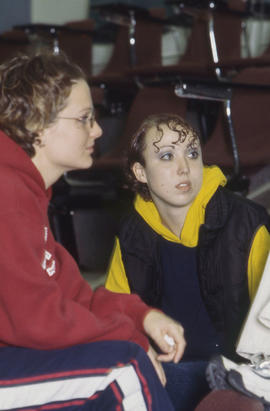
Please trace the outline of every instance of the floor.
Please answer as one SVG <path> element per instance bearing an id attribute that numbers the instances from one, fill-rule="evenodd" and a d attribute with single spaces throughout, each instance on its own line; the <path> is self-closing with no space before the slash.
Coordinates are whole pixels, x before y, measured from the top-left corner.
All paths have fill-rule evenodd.
<path id="1" fill-rule="evenodd" d="M 98 287 L 99 286 L 104 285 L 106 276 L 106 273 L 102 272 L 96 272 L 82 271 L 82 274 L 83 276 L 91 286 L 94 289 Z"/>

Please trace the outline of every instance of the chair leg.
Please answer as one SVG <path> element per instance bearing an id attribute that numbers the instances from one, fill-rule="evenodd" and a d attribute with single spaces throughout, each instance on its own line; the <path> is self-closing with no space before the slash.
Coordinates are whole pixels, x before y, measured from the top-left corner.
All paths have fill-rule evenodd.
<path id="1" fill-rule="evenodd" d="M 228 179 L 228 186 L 231 190 L 247 195 L 249 186 L 250 182 L 249 179 L 245 176 L 241 174 L 240 167 L 240 161 L 239 154 L 236 137 L 232 119 L 231 108 L 231 99 L 227 99 L 223 101 L 224 108 L 224 112 L 228 127 L 231 145 L 233 157 L 233 172 L 232 176 Z"/>

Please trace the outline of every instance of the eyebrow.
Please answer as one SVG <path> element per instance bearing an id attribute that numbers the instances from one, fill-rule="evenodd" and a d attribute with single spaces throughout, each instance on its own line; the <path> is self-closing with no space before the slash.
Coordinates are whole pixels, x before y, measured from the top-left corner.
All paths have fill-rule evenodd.
<path id="1" fill-rule="evenodd" d="M 92 107 L 90 107 L 84 108 L 79 111 L 80 114 L 89 113 L 94 113 L 95 111 L 95 109 L 93 105 Z"/>
<path id="2" fill-rule="evenodd" d="M 158 146 L 159 149 L 168 148 L 170 148 L 175 149 L 175 145 L 161 145 L 163 146 Z"/>
<path id="3" fill-rule="evenodd" d="M 201 148 L 199 143 L 195 143 L 194 145 L 194 142 L 192 143 L 193 142 L 189 143 L 186 147 L 188 149 L 192 148 L 195 149 L 195 148 L 200 149 Z"/>

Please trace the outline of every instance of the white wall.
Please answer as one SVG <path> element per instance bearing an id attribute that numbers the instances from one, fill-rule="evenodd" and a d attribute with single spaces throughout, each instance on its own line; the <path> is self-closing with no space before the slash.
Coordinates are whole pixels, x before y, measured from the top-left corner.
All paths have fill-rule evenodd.
<path id="1" fill-rule="evenodd" d="M 250 19 L 247 23 L 247 35 L 249 47 L 250 56 L 254 57 L 256 56 L 260 56 L 269 45 L 270 41 L 270 21 L 261 19 Z"/>
<path id="2" fill-rule="evenodd" d="M 73 20 L 78 20 L 86 18 L 89 16 L 89 8 L 90 0 L 32 0 L 31 5 L 31 23 L 46 23 L 63 24 L 66 22 Z"/>

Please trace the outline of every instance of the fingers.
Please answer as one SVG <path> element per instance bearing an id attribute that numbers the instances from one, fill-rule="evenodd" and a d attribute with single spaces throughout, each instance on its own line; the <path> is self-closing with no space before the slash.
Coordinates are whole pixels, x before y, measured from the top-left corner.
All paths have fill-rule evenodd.
<path id="1" fill-rule="evenodd" d="M 158 357 L 164 361 L 169 361 L 178 362 L 181 358 L 183 354 L 186 344 L 184 336 L 184 331 L 182 326 L 178 323 L 163 313 L 159 311 L 155 310 L 151 310 L 146 316 L 144 320 L 144 327 L 146 334 L 150 336 L 160 348 L 163 354 Z"/>
<path id="2" fill-rule="evenodd" d="M 172 353 L 164 354 L 158 354 L 157 359 L 161 362 L 169 362 L 173 361 L 174 362 L 175 355 L 175 351 L 170 352 Z"/>
<path id="3" fill-rule="evenodd" d="M 164 370 L 162 366 L 161 361 L 160 363 L 157 359 L 155 360 L 156 366 L 154 366 L 155 369 L 160 380 L 162 385 L 165 386 L 166 384 L 166 378 Z"/>
<path id="4" fill-rule="evenodd" d="M 164 370 L 161 363 L 159 361 L 156 353 L 150 345 L 148 352 L 147 353 L 151 361 L 158 376 L 160 380 L 162 385 L 165 386 L 166 384 L 166 378 Z"/>
<path id="5" fill-rule="evenodd" d="M 175 363 L 179 362 L 182 357 L 183 356 L 186 345 L 186 342 L 183 336 L 183 339 L 178 343 L 176 345 L 175 356 L 174 354 L 173 362 Z"/>
<path id="6" fill-rule="evenodd" d="M 184 331 L 182 327 L 180 326 L 176 335 L 175 336 L 174 331 L 173 329 L 172 334 L 171 333 L 170 338 L 173 339 L 174 343 L 175 344 L 171 347 L 173 348 L 171 352 L 172 354 L 173 352 L 173 357 L 172 361 L 176 363 L 179 362 L 182 357 L 186 346 L 186 342 L 184 336 Z"/>
<path id="7" fill-rule="evenodd" d="M 167 353 L 164 349 L 163 352 L 163 353 L 158 355 L 158 360 L 164 362 L 168 362 L 172 361 L 175 363 L 179 362 L 183 355 L 186 344 L 184 338 L 183 341 L 181 343 L 177 344 L 174 345 L 174 347 L 170 347 L 170 351 L 168 352 Z"/>
<path id="8" fill-rule="evenodd" d="M 168 328 L 166 334 L 162 334 L 161 338 L 156 337 L 156 342 L 159 346 L 163 353 L 167 355 L 163 357 L 166 361 L 171 361 L 178 362 L 181 358 L 183 354 L 185 349 L 186 343 L 183 333 L 183 328 L 177 324 L 175 327 Z M 169 358 L 167 360 L 164 358 Z"/>

